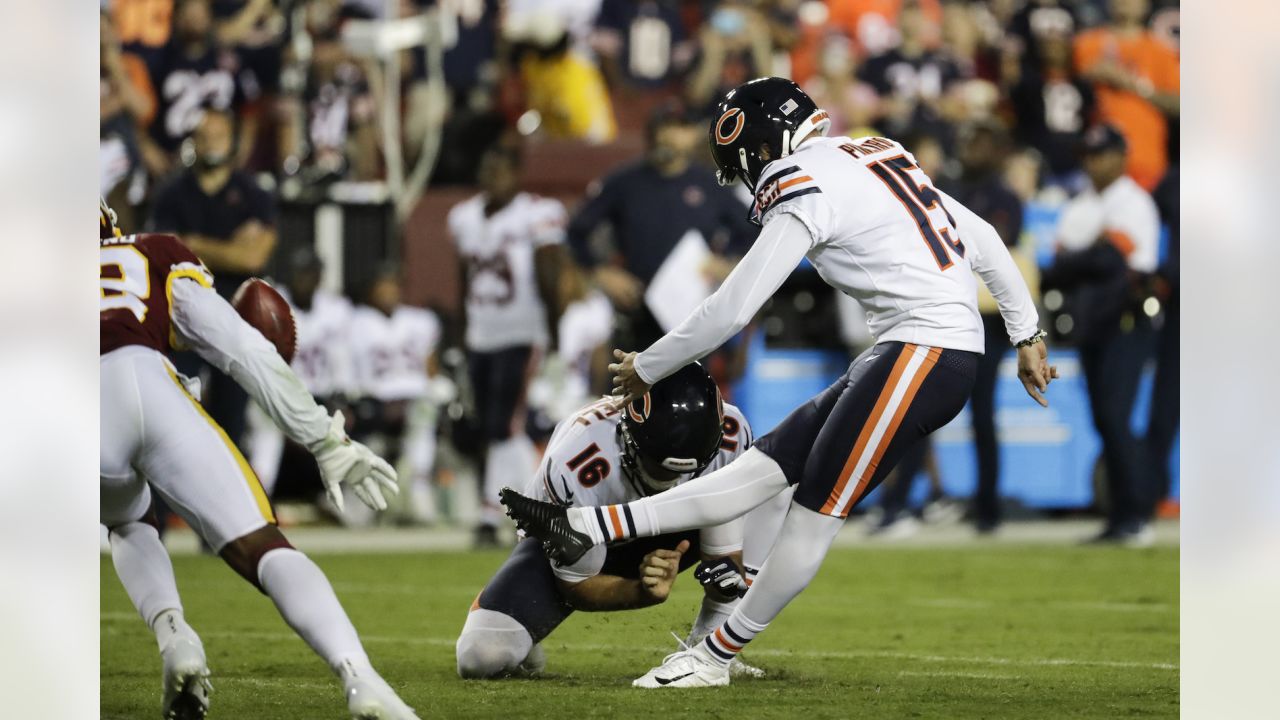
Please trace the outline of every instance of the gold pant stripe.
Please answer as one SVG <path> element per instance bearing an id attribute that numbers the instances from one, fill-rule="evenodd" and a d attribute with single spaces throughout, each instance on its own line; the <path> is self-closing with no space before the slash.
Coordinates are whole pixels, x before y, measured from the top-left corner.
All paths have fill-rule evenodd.
<path id="1" fill-rule="evenodd" d="M 221 426 L 207 413 L 198 400 L 191 395 L 172 369 L 167 368 L 170 376 L 182 392 L 191 402 L 197 411 L 213 428 L 234 457 L 253 495 L 264 520 L 273 525 L 277 522 L 267 495 L 256 474 L 236 446 L 227 435 Z"/>

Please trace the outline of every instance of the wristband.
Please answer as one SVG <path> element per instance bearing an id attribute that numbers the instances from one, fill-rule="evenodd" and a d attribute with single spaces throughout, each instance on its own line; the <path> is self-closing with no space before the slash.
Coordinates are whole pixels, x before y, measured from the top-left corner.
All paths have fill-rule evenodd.
<path id="1" fill-rule="evenodd" d="M 1047 332 L 1041 329 L 1026 339 L 1013 344 L 1015 348 L 1021 348 L 1030 346 L 1043 341 L 1043 339 L 1047 336 Z"/>

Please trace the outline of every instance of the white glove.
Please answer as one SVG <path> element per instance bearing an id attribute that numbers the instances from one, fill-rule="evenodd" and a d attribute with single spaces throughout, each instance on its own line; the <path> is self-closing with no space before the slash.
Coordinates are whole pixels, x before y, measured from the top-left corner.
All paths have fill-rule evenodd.
<path id="1" fill-rule="evenodd" d="M 345 419 L 341 411 L 336 411 L 332 417 L 328 433 L 324 439 L 310 449 L 318 464 L 327 495 L 340 512 L 345 509 L 341 484 L 349 484 L 363 503 L 380 512 L 388 507 L 383 491 L 395 496 L 399 491 L 396 470 L 364 445 L 349 438 L 344 429 Z"/>

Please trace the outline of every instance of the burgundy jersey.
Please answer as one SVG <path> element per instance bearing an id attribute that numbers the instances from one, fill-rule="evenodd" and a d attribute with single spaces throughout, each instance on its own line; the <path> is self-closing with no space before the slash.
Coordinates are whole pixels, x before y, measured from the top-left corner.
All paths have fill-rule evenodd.
<path id="1" fill-rule="evenodd" d="M 195 254 L 175 236 L 166 234 L 140 234 L 100 239 L 100 355 L 128 345 L 139 345 L 163 352 L 179 348 L 170 317 L 171 283 L 180 277 L 190 278 L 207 287 L 212 286 L 212 276 Z"/>

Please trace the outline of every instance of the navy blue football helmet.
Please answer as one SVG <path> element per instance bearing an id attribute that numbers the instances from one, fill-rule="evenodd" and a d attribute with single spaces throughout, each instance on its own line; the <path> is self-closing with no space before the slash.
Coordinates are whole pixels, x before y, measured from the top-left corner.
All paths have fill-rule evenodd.
<path id="1" fill-rule="evenodd" d="M 713 157 L 718 168 L 717 177 L 722 185 L 728 185 L 741 175 L 754 192 L 764 167 L 770 161 L 788 156 L 803 141 L 815 133 L 824 137 L 830 126 L 830 119 L 794 81 L 778 77 L 765 77 L 744 83 L 728 93 L 718 104 L 709 129 L 709 141 Z M 769 161 L 760 156 L 760 147 L 768 144 L 770 155 Z"/>
<path id="2" fill-rule="evenodd" d="M 702 366 L 696 362 L 685 366 L 657 383 L 643 396 L 624 407 L 618 431 L 623 446 L 622 461 L 623 472 L 646 495 L 669 489 L 681 475 L 703 471 L 719 450 L 723 437 L 724 415 L 723 402 L 715 382 Z"/>

